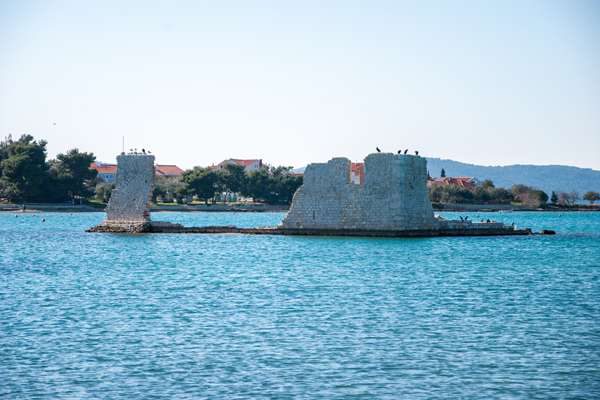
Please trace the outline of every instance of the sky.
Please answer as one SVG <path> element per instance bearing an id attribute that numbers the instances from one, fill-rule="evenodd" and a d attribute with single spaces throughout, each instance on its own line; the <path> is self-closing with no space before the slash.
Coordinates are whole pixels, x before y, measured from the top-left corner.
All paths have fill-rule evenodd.
<path id="1" fill-rule="evenodd" d="M 596 1 L 351 1 L 52 1 L 0 0 L 0 137 L 26 133 L 48 141 L 49 158 L 74 147 L 94 153 L 100 161 L 114 162 L 125 137 L 125 148 L 150 149 L 161 163 L 187 167 L 215 164 L 227 158 L 262 158 L 266 163 L 297 167 L 343 155 L 357 162 L 379 147 L 384 151 L 419 150 L 421 155 L 486 165 L 533 164 L 566 164 L 600 170 L 600 2 Z"/>

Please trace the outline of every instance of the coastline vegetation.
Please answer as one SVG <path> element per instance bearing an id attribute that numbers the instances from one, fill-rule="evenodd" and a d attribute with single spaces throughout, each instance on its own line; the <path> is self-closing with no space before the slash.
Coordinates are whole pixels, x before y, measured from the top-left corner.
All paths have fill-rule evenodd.
<path id="1" fill-rule="evenodd" d="M 474 204 L 497 204 L 501 205 L 512 204 L 518 204 L 537 208 L 543 207 L 547 204 L 549 197 L 545 192 L 522 184 L 514 185 L 509 189 L 501 188 L 496 188 L 494 184 L 491 180 L 485 180 L 471 188 L 455 185 L 434 185 L 429 188 L 430 199 L 435 203 Z"/>
<path id="2" fill-rule="evenodd" d="M 70 202 L 77 204 L 94 200 L 94 203 L 108 203 L 114 185 L 97 177 L 97 171 L 89 168 L 96 159 L 95 155 L 74 149 L 57 155 L 56 159 L 47 160 L 47 142 L 43 140 L 36 140 L 30 135 L 23 135 L 18 139 L 14 139 L 10 136 L 0 142 L 0 200 L 11 203 L 37 202 L 42 203 L 59 203 Z M 238 200 L 238 195 L 269 204 L 290 204 L 293 194 L 302 183 L 302 177 L 291 173 L 291 167 L 267 166 L 247 174 L 242 166 L 229 165 L 222 169 L 216 169 L 197 167 L 184 173 L 182 177 L 157 177 L 152 197 L 153 202 L 173 202 L 181 204 L 201 200 L 207 204 L 222 201 Z"/>
<path id="3" fill-rule="evenodd" d="M 56 159 L 46 161 L 46 141 L 42 140 L 37 141 L 30 135 L 22 135 L 19 139 L 15 140 L 10 136 L 0 142 L 0 197 L 11 202 L 47 202 L 51 203 L 80 200 L 91 197 L 94 193 L 94 185 L 97 172 L 88 168 L 95 158 L 92 153 L 80 152 L 77 148 L 57 155 Z"/>
<path id="4" fill-rule="evenodd" d="M 55 159 L 47 160 L 46 141 L 36 140 L 30 135 L 22 135 L 18 140 L 9 136 L 0 142 L 0 201 L 15 203 L 35 202 L 44 203 L 68 203 L 79 204 L 86 202 L 96 205 L 108 203 L 114 185 L 97 178 L 97 172 L 88 166 L 97 159 L 93 153 L 81 152 L 76 148 L 57 155 Z M 180 177 L 157 176 L 152 196 L 153 203 L 188 204 L 196 203 L 213 204 L 219 202 L 236 202 L 242 199 L 262 203 L 280 205 L 290 204 L 294 193 L 302 183 L 302 176 L 291 173 L 291 167 L 277 166 L 266 166 L 256 171 L 247 173 L 240 165 L 228 165 L 221 169 L 197 167 L 187 171 Z M 550 197 L 543 191 L 524 185 L 514 185 L 509 189 L 496 187 L 491 180 L 485 180 L 470 188 L 456 185 L 434 185 L 429 188 L 429 196 L 433 203 L 441 204 L 500 205 L 517 205 L 535 208 L 556 207 L 567 208 L 576 206 L 580 198 L 576 192 L 552 192 Z M 582 198 L 593 206 L 600 198 L 600 193 L 589 190 Z"/>

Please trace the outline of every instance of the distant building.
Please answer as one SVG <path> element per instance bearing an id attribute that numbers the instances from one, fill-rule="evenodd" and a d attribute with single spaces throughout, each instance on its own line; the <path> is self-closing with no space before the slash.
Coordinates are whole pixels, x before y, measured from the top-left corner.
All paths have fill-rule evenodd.
<path id="1" fill-rule="evenodd" d="M 352 162 L 350 169 L 350 182 L 354 184 L 363 184 L 365 181 L 365 172 L 364 163 L 356 163 Z M 291 175 L 296 176 L 304 176 L 304 168 L 296 168 L 291 171 Z"/>
<path id="2" fill-rule="evenodd" d="M 117 165 L 108 163 L 95 162 L 90 165 L 90 169 L 95 169 L 98 173 L 98 178 L 99 178 L 108 183 L 115 183 L 116 181 Z M 182 175 L 184 171 L 179 167 L 175 165 L 155 165 L 155 176 L 174 177 L 178 177 Z"/>
<path id="3" fill-rule="evenodd" d="M 476 179 L 472 177 L 440 177 L 438 178 L 430 178 L 427 183 L 428 187 L 445 186 L 457 186 L 462 187 L 468 189 L 473 189 L 476 187 L 477 183 Z"/>
<path id="4" fill-rule="evenodd" d="M 156 176 L 173 177 L 177 177 L 181 176 L 184 172 L 181 168 L 175 165 L 155 165 L 155 172 Z"/>
<path id="5" fill-rule="evenodd" d="M 110 164 L 99 162 L 95 162 L 90 165 L 90 169 L 95 169 L 97 172 L 97 177 L 108 183 L 115 183 L 116 179 L 116 175 L 117 165 L 115 164 Z"/>
<path id="6" fill-rule="evenodd" d="M 352 183 L 356 184 L 360 184 L 364 183 L 365 180 L 365 176 L 364 163 L 351 163 L 351 168 L 350 170 L 351 174 L 350 179 Z"/>
<path id="7" fill-rule="evenodd" d="M 216 166 L 220 169 L 224 168 L 228 165 L 236 165 L 243 166 L 246 172 L 251 172 L 256 171 L 262 168 L 263 164 L 262 159 L 229 159 L 223 161 Z"/>

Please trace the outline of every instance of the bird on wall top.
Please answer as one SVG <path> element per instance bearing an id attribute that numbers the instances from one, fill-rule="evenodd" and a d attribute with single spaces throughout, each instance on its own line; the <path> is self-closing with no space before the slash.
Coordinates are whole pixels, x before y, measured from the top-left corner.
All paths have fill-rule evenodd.
<path id="1" fill-rule="evenodd" d="M 397 153 L 397 154 L 401 154 L 402 152 L 402 150 L 398 150 Z"/>
<path id="2" fill-rule="evenodd" d="M 417 155 L 418 157 L 419 153 L 416 149 L 415 154 L 416 155 Z"/>
<path id="3" fill-rule="evenodd" d="M 380 147 L 376 147 L 376 151 L 379 153 L 382 151 L 378 148 Z"/>
<path id="4" fill-rule="evenodd" d="M 407 154 L 408 150 L 407 148 L 404 152 L 404 154 Z"/>

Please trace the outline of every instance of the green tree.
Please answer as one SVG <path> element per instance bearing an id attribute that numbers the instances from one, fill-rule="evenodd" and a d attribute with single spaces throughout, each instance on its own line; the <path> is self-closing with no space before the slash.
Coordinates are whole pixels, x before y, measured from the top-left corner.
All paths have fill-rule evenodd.
<path id="1" fill-rule="evenodd" d="M 90 168 L 90 164 L 94 162 L 96 158 L 93 153 L 81 152 L 77 149 L 73 149 L 65 153 L 58 154 L 56 160 L 51 160 L 49 173 L 51 179 L 52 187 L 47 189 L 47 198 L 54 200 L 61 200 L 79 198 L 86 198 L 94 194 L 97 174 L 96 170 Z"/>
<path id="2" fill-rule="evenodd" d="M 441 169 L 440 177 L 444 178 L 445 176 L 446 178 L 446 172 L 444 168 Z"/>
<path id="3" fill-rule="evenodd" d="M 543 206 L 542 207 L 546 205 L 549 199 L 548 195 L 543 191 L 541 190 L 534 190 L 533 192 L 534 194 L 537 198 L 539 206 Z"/>
<path id="4" fill-rule="evenodd" d="M 207 205 L 208 201 L 214 197 L 219 185 L 219 174 L 215 171 L 209 168 L 195 167 L 194 169 L 184 172 L 182 179 L 187 186 L 189 191 L 194 194 L 199 198 L 204 200 Z"/>
<path id="5" fill-rule="evenodd" d="M 271 186 L 269 170 L 266 166 L 258 170 L 250 172 L 247 177 L 247 181 L 245 186 L 242 191 L 243 196 L 252 197 L 256 201 L 266 201 L 270 196 L 269 194 L 271 189 L 270 184 Z"/>
<path id="6" fill-rule="evenodd" d="M 44 194 L 44 190 L 47 186 L 48 180 L 48 166 L 46 162 L 46 146 L 47 142 L 43 140 L 37 141 L 30 135 L 22 135 L 17 141 L 13 140 L 11 136 L 0 142 L 0 197 L 6 198 L 10 201 L 39 201 L 43 199 Z"/>
<path id="7" fill-rule="evenodd" d="M 558 204 L 562 206 L 572 206 L 576 203 L 579 198 L 579 196 L 577 192 L 573 191 L 571 192 L 560 192 L 556 195 L 558 195 Z"/>
<path id="8" fill-rule="evenodd" d="M 478 203 L 484 203 L 482 204 L 489 203 L 492 199 L 491 190 L 483 186 L 477 186 L 473 191 L 474 197 L 474 201 Z"/>
<path id="9" fill-rule="evenodd" d="M 443 194 L 444 191 L 442 186 L 438 185 L 434 185 L 434 186 L 429 187 L 429 195 L 430 201 L 437 203 L 441 203 L 442 202 Z"/>
<path id="10" fill-rule="evenodd" d="M 473 192 L 466 188 L 459 186 L 453 185 L 449 185 L 451 186 L 447 186 L 446 199 L 447 203 L 472 203 L 475 197 Z"/>
<path id="11" fill-rule="evenodd" d="M 486 181 L 472 189 L 454 185 L 439 185 L 434 184 L 429 187 L 429 194 L 431 202 L 444 203 L 476 203 L 509 204 L 513 199 L 513 194 L 509 191 L 503 188 L 494 188 L 492 181 Z"/>
<path id="12" fill-rule="evenodd" d="M 508 190 L 504 188 L 495 188 L 490 191 L 490 196 L 493 202 L 497 204 L 510 204 L 514 199 L 512 193 Z"/>
<path id="13" fill-rule="evenodd" d="M 301 176 L 291 174 L 292 167 L 281 167 L 271 168 L 270 174 L 271 172 L 270 197 L 267 201 L 274 204 L 290 204 L 294 194 L 298 188 L 302 185 L 303 180 Z"/>
<path id="14" fill-rule="evenodd" d="M 227 164 L 221 174 L 222 184 L 226 191 L 233 193 L 241 193 L 247 183 L 247 176 L 244 167 L 236 164 Z"/>
<path id="15" fill-rule="evenodd" d="M 181 204 L 188 191 L 188 187 L 181 177 L 172 177 L 156 176 L 152 196 L 152 200 L 155 204 L 159 199 L 164 202 L 170 202 L 174 201 Z"/>
<path id="16" fill-rule="evenodd" d="M 548 196 L 545 192 L 525 185 L 519 184 L 517 185 L 513 185 L 511 189 L 514 199 L 520 203 L 534 207 L 542 207 L 548 202 Z"/>
<path id="17" fill-rule="evenodd" d="M 597 201 L 600 201 L 600 193 L 598 192 L 593 191 L 589 191 L 584 194 L 583 199 L 590 202 L 592 205 Z"/>
<path id="18" fill-rule="evenodd" d="M 495 186 L 492 180 L 488 179 L 487 179 L 483 181 L 481 185 L 482 188 L 487 190 L 495 188 Z"/>
<path id="19" fill-rule="evenodd" d="M 108 203 L 109 200 L 111 195 L 114 188 L 114 184 L 109 183 L 105 182 L 98 182 L 95 187 L 95 198 L 100 201 L 104 203 Z"/>
<path id="20" fill-rule="evenodd" d="M 295 192 L 302 183 L 302 177 L 291 174 L 291 167 L 264 167 L 257 171 L 250 172 L 247 177 L 247 181 L 242 194 L 253 198 L 257 201 L 262 201 L 271 204 L 290 204 Z"/>
<path id="21" fill-rule="evenodd" d="M 550 200 L 552 204 L 557 204 L 558 200 L 558 197 L 555 191 L 552 191 Z"/>

